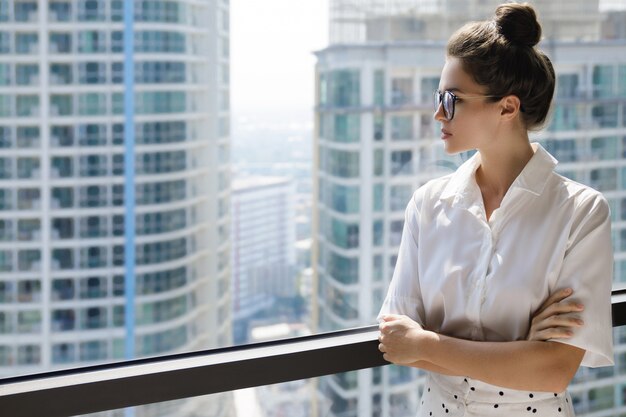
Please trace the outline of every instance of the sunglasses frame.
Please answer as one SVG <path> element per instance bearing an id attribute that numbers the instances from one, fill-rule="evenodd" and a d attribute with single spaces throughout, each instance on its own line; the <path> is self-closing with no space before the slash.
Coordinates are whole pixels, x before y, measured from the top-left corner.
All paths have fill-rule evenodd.
<path id="1" fill-rule="evenodd" d="M 487 98 L 495 98 L 499 99 L 503 97 L 499 96 L 491 95 L 480 95 L 459 97 L 450 91 L 445 89 L 442 93 L 438 90 L 434 90 L 434 98 L 435 112 L 438 112 L 439 106 L 443 106 L 443 114 L 447 121 L 451 121 L 455 114 L 455 104 L 460 98 L 464 99 Z M 450 97 L 448 106 L 446 104 L 446 97 Z M 523 106 L 519 109 L 524 112 Z"/>

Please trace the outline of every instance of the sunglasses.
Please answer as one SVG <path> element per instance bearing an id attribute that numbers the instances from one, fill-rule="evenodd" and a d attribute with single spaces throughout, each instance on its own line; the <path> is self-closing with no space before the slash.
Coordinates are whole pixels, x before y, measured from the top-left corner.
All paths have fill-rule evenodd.
<path id="1" fill-rule="evenodd" d="M 434 93 L 434 108 L 436 113 L 442 104 L 445 119 L 449 121 L 453 119 L 455 112 L 455 102 L 460 98 L 450 91 L 446 90 L 441 92 L 437 89 Z M 465 96 L 461 99 L 486 98 L 500 98 L 499 96 L 487 95 L 480 95 L 476 96 Z"/>

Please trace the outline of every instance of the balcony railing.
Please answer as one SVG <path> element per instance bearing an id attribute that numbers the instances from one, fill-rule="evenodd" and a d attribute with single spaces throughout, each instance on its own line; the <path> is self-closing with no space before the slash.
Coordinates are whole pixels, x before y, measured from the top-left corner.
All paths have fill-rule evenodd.
<path id="1" fill-rule="evenodd" d="M 0 410 L 6 411 L 13 417 L 40 417 L 43 413 L 48 417 L 70 416 L 248 388 L 380 366 L 387 364 L 378 350 L 378 330 L 377 325 L 354 329 L 262 343 L 151 358 L 0 379 Z M 613 290 L 612 299 L 613 327 L 626 325 L 626 288 Z"/>

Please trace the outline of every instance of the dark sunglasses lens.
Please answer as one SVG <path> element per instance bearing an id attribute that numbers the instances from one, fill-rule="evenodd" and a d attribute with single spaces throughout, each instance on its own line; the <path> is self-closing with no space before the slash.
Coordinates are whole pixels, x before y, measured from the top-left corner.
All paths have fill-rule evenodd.
<path id="1" fill-rule="evenodd" d="M 446 91 L 443 95 L 443 104 L 444 112 L 446 119 L 451 120 L 453 116 L 454 110 L 454 99 L 451 93 L 450 93 Z"/>

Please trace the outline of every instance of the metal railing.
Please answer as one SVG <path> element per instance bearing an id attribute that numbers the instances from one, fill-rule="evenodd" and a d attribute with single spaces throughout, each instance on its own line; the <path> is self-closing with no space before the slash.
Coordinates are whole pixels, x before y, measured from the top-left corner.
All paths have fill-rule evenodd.
<path id="1" fill-rule="evenodd" d="M 321 376 L 379 366 L 388 364 L 378 350 L 378 326 L 359 328 L 315 335 L 261 343 L 158 357 L 0 379 L 0 411 L 12 417 L 41 417 L 43 412 L 46 417 L 63 417 L 198 396 Z M 626 325 L 626 288 L 613 289 L 612 299 L 613 327 Z"/>

